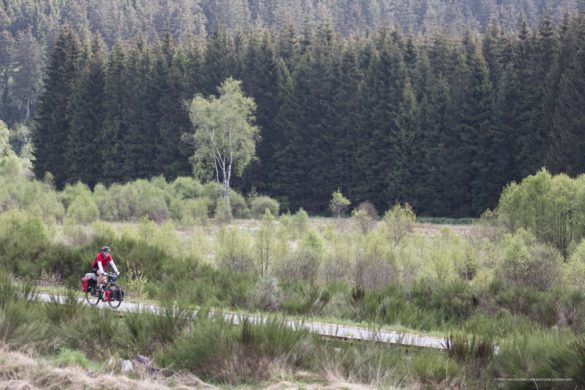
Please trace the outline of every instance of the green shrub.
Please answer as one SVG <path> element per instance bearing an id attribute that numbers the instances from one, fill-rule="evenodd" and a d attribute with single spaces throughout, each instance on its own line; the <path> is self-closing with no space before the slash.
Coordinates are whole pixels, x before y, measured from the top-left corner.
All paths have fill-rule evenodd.
<path id="1" fill-rule="evenodd" d="M 92 224 L 91 229 L 93 236 L 95 240 L 106 243 L 114 241 L 117 237 L 116 231 L 114 229 L 111 224 L 102 221 L 98 221 Z"/>
<path id="2" fill-rule="evenodd" d="M 206 225 L 208 221 L 208 209 L 209 207 L 207 198 L 200 198 L 196 199 L 188 199 L 184 200 L 176 199 L 172 200 L 169 207 L 172 218 L 184 226 L 188 226 L 196 224 L 202 225 Z"/>
<path id="3" fill-rule="evenodd" d="M 230 200 L 230 205 L 233 217 L 237 219 L 242 219 L 249 218 L 250 214 L 250 211 L 246 202 L 246 201 L 242 195 L 231 189 L 229 194 Z"/>
<path id="4" fill-rule="evenodd" d="M 180 255 L 181 239 L 175 225 L 170 221 L 166 221 L 159 226 L 155 226 L 154 233 L 150 241 L 145 241 L 168 255 L 167 256 L 177 257 Z"/>
<path id="5" fill-rule="evenodd" d="M 445 342 L 448 355 L 452 358 L 461 363 L 466 363 L 470 366 L 485 368 L 491 360 L 494 354 L 495 345 L 491 336 L 484 334 L 468 334 L 464 332 L 455 331 L 450 333 Z"/>
<path id="6" fill-rule="evenodd" d="M 89 243 L 92 239 L 90 231 L 85 225 L 81 225 L 77 224 L 73 221 L 66 219 L 63 224 L 63 234 L 65 242 L 71 245 L 83 245 Z"/>
<path id="7" fill-rule="evenodd" d="M 123 323 L 117 319 L 115 313 L 109 310 L 87 310 L 83 316 L 76 320 L 72 321 L 67 321 L 60 326 L 51 328 L 54 337 L 63 343 L 60 347 L 64 347 L 84 352 L 91 359 L 103 359 L 103 357 L 113 355 L 115 350 L 128 343 L 124 338 L 126 335 L 123 328 Z"/>
<path id="8" fill-rule="evenodd" d="M 82 182 L 78 181 L 75 185 L 67 184 L 64 188 L 59 194 L 59 196 L 65 207 L 68 209 L 75 200 L 77 198 L 91 198 L 92 193 L 88 186 Z"/>
<path id="9" fill-rule="evenodd" d="M 535 331 L 512 337 L 499 343 L 499 352 L 494 358 L 494 363 L 490 373 L 493 377 L 509 379 L 518 378 L 539 378 L 532 381 L 510 381 L 506 382 L 508 388 L 515 389 L 534 388 L 535 383 L 546 388 L 551 384 L 556 388 L 578 388 L 585 378 L 585 359 L 585 339 L 581 336 L 576 336 L 568 332 L 544 331 Z M 557 381 L 549 383 L 546 378 L 557 379 L 568 378 L 568 381 Z M 543 380 L 547 382 L 539 382 Z"/>
<path id="10" fill-rule="evenodd" d="M 182 334 L 166 353 L 157 355 L 158 364 L 184 370 L 188 370 L 195 373 L 205 379 L 213 377 L 219 380 L 229 381 L 229 369 L 225 366 L 231 359 L 232 354 L 237 350 L 239 333 L 238 328 L 227 322 L 221 314 L 208 317 L 207 313 L 201 311 L 198 315 L 197 319 L 190 330 Z"/>
<path id="11" fill-rule="evenodd" d="M 0 214 L 0 262 L 4 268 L 12 272 L 28 271 L 27 263 L 31 265 L 35 262 L 38 256 L 48 247 L 49 243 L 48 233 L 42 221 L 38 218 L 16 210 Z"/>
<path id="12" fill-rule="evenodd" d="M 283 291 L 284 299 L 282 307 L 282 310 L 287 313 L 304 315 L 309 313 L 313 307 L 313 305 L 319 296 L 319 290 L 315 285 L 309 282 L 301 280 L 289 282 L 283 283 Z"/>
<path id="13" fill-rule="evenodd" d="M 559 277 L 561 260 L 559 253 L 552 247 L 538 243 L 534 237 L 529 233 L 520 229 L 516 234 L 507 238 L 502 245 L 502 257 L 498 266 L 499 271 L 498 274 L 504 281 L 508 285 L 533 288 L 540 291 L 545 291 L 554 286 Z"/>
<path id="14" fill-rule="evenodd" d="M 572 179 L 563 174 L 552 176 L 547 170 L 543 169 L 537 173 L 526 178 L 519 184 L 513 183 L 505 188 L 501 195 L 497 210 L 498 216 L 504 225 L 513 233 L 521 228 L 532 232 L 537 239 L 553 246 L 559 250 L 564 257 L 568 257 L 568 250 L 574 240 L 579 241 L 585 234 L 585 209 L 579 206 L 584 198 L 585 190 L 585 178 Z"/>
<path id="15" fill-rule="evenodd" d="M 6 303 L 0 310 L 0 343 L 11 348 L 33 348 L 38 350 L 42 350 L 46 347 L 48 328 L 41 317 L 39 319 L 34 303 L 24 303 L 17 299 Z"/>
<path id="16" fill-rule="evenodd" d="M 172 182 L 171 187 L 175 197 L 180 200 L 197 198 L 202 196 L 204 192 L 204 188 L 203 187 L 198 180 L 188 177 L 178 177 Z"/>
<path id="17" fill-rule="evenodd" d="M 252 237 L 248 234 L 239 230 L 222 228 L 219 232 L 217 239 L 216 255 L 215 257 L 217 266 L 222 270 L 238 273 L 250 273 L 254 271 L 254 260 L 252 242 Z"/>
<path id="18" fill-rule="evenodd" d="M 122 185 L 118 184 L 114 184 L 107 190 L 102 185 L 98 184 L 94 191 L 94 196 L 102 219 L 109 221 L 127 221 L 134 218 L 138 219 L 136 206 L 138 202 L 138 194 L 136 189 L 130 184 Z"/>
<path id="19" fill-rule="evenodd" d="M 28 302 L 35 299 L 37 294 L 35 287 L 30 282 L 25 279 L 16 284 L 13 280 L 12 276 L 4 270 L 0 272 L 0 308 L 4 308 L 8 303 L 18 301 L 26 301 Z"/>
<path id="20" fill-rule="evenodd" d="M 55 222 L 55 220 L 61 220 L 65 214 L 65 210 L 54 189 L 37 181 L 20 180 L 11 178 L 7 181 L 0 177 L 0 210 L 6 210 L 12 208 L 19 208 L 41 218 L 46 222 Z"/>
<path id="21" fill-rule="evenodd" d="M 334 291 L 321 310 L 321 314 L 327 317 L 337 318 L 344 319 L 348 319 L 352 318 L 353 310 L 350 300 L 350 296 L 349 292 L 345 291 Z"/>
<path id="22" fill-rule="evenodd" d="M 114 253 L 114 257 L 117 265 L 127 265 L 151 280 L 160 275 L 162 266 L 170 256 L 163 248 L 165 244 L 161 247 L 158 246 L 159 240 L 164 242 L 165 234 L 158 234 L 154 225 L 148 221 L 143 221 L 139 226 L 139 237 L 137 238 L 124 234 L 120 239 L 112 242 L 109 245 Z M 96 249 L 105 244 L 100 242 L 96 242 Z M 173 236 L 169 238 L 173 240 L 177 237 Z"/>
<path id="23" fill-rule="evenodd" d="M 78 249 L 60 243 L 58 244 L 53 244 L 40 254 L 38 260 L 38 267 L 35 273 L 40 274 L 41 270 L 52 275 L 56 275 L 59 279 L 65 282 L 66 286 L 76 289 L 80 289 L 80 281 L 82 276 L 90 270 L 91 262 L 94 260 L 95 252 L 84 249 Z"/>
<path id="24" fill-rule="evenodd" d="M 290 223 L 290 227 L 293 237 L 297 239 L 305 235 L 309 228 L 310 219 L 308 213 L 301 207 L 291 218 Z"/>
<path id="25" fill-rule="evenodd" d="M 148 312 L 130 313 L 124 316 L 124 322 L 128 334 L 125 338 L 129 342 L 131 349 L 145 355 L 151 355 L 158 350 L 172 345 L 188 327 L 192 314 L 191 310 L 181 307 L 173 306 L 165 303 L 161 305 L 161 308 L 155 313 Z"/>
<path id="26" fill-rule="evenodd" d="M 89 368 L 90 362 L 86 355 L 82 351 L 74 350 L 69 348 L 63 347 L 58 350 L 58 352 L 54 362 L 61 366 L 68 366 L 75 365 L 81 367 L 85 369 Z"/>
<path id="27" fill-rule="evenodd" d="M 266 196 L 258 196 L 252 200 L 250 207 L 251 211 L 253 217 L 258 219 L 264 215 L 266 209 L 268 209 L 273 216 L 278 216 L 280 207 L 278 201 Z"/>
<path id="28" fill-rule="evenodd" d="M 81 302 L 78 299 L 77 293 L 78 289 L 74 290 L 68 288 L 62 301 L 58 296 L 52 296 L 49 302 L 43 303 L 43 312 L 47 320 L 55 326 L 67 321 L 73 321 L 82 317 L 85 313 L 86 306 Z"/>
<path id="29" fill-rule="evenodd" d="M 452 360 L 446 358 L 440 354 L 434 353 L 421 353 L 415 355 L 410 362 L 416 379 L 422 383 L 424 387 L 431 388 L 466 388 L 461 384 L 464 382 L 465 374 L 464 369 Z"/>
<path id="30" fill-rule="evenodd" d="M 442 321 L 460 324 L 470 316 L 476 309 L 476 302 L 468 285 L 460 280 L 455 280 L 439 283 L 426 279 L 422 279 L 414 284 L 411 291 L 412 300 L 418 307 L 438 313 L 441 317 Z"/>
<path id="31" fill-rule="evenodd" d="M 218 199 L 214 208 L 215 212 L 214 217 L 215 221 L 220 224 L 226 224 L 232 221 L 232 217 L 231 204 L 227 203 L 225 199 Z"/>
<path id="32" fill-rule="evenodd" d="M 133 204 L 134 211 L 133 213 L 135 218 L 147 217 L 151 220 L 158 222 L 161 222 L 169 218 L 170 214 L 167 201 L 170 196 L 167 191 L 163 188 L 164 179 L 158 179 L 158 182 L 155 177 L 151 182 L 144 180 L 138 180 L 132 184 L 136 191 L 137 198 L 135 204 Z"/>
<path id="33" fill-rule="evenodd" d="M 223 198 L 223 187 L 221 184 L 214 182 L 207 182 L 203 187 L 203 192 L 202 196 L 209 199 L 210 204 L 213 208 L 209 211 L 213 216 L 215 213 L 215 207 L 219 199 Z"/>
<path id="34" fill-rule="evenodd" d="M 339 218 L 341 217 L 343 211 L 350 206 L 351 202 L 349 199 L 345 198 L 339 188 L 337 191 L 333 192 L 332 197 L 330 201 L 329 208 L 334 214 L 336 216 Z"/>
<path id="35" fill-rule="evenodd" d="M 568 261 L 562 265 L 561 273 L 563 282 L 563 285 L 575 290 L 585 291 L 585 240 L 582 240 L 578 246 L 573 251 Z"/>
<path id="36" fill-rule="evenodd" d="M 75 223 L 84 224 L 90 224 L 94 222 L 99 219 L 99 211 L 97 206 L 93 200 L 90 195 L 81 194 L 73 198 L 67 210 L 66 217 L 71 221 Z"/>

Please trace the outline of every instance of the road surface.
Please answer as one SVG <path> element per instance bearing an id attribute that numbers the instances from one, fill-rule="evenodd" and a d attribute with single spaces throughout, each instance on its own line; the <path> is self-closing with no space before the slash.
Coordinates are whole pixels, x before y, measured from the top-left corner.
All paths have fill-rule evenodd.
<path id="1" fill-rule="evenodd" d="M 394 344 L 439 349 L 446 349 L 445 340 L 444 338 L 421 335 L 410 333 L 405 333 L 379 329 L 356 326 L 334 324 L 307 320 L 285 319 L 284 321 L 287 326 L 294 329 L 305 329 L 313 333 L 324 336 L 350 340 L 373 341 Z M 117 311 L 130 312 L 142 312 L 159 313 L 162 309 L 156 305 L 124 301 Z M 245 318 L 251 323 L 258 324 L 268 320 L 267 316 L 263 316 L 252 314 L 222 312 L 225 318 L 235 324 L 241 323 Z M 65 299 L 64 297 L 40 293 L 38 299 L 46 302 L 57 301 L 62 303 Z M 111 309 L 107 303 L 101 301 L 96 307 Z M 80 298 L 79 302 L 87 304 L 86 298 Z M 193 311 L 193 317 L 198 312 Z"/>

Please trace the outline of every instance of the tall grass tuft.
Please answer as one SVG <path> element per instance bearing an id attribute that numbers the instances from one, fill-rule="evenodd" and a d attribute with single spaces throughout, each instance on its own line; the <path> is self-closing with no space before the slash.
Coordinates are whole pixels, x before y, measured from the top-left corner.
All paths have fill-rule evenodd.
<path id="1" fill-rule="evenodd" d="M 446 349 L 449 356 L 450 357 L 461 363 L 466 363 L 469 365 L 484 368 L 489 364 L 494 355 L 494 342 L 489 334 L 480 335 L 474 334 L 469 335 L 462 332 L 451 332 L 445 342 Z"/>
<path id="2" fill-rule="evenodd" d="M 50 301 L 43 304 L 43 308 L 45 316 L 52 325 L 57 325 L 65 321 L 73 321 L 80 318 L 85 312 L 86 306 L 78 300 L 76 291 L 71 289 L 67 289 L 66 293 L 62 300 L 55 296 L 52 296 Z"/>
<path id="3" fill-rule="evenodd" d="M 129 313 L 124 316 L 125 329 L 127 333 L 122 339 L 127 343 L 127 347 L 129 351 L 134 351 L 144 355 L 150 355 L 171 345 L 185 330 L 189 324 L 191 319 L 191 311 L 187 309 L 168 304 L 164 304 L 162 308 L 156 313 L 143 312 L 139 313 Z"/>
<path id="4" fill-rule="evenodd" d="M 502 378 L 506 380 L 516 378 L 538 378 L 533 381 L 507 381 L 508 388 L 516 389 L 527 388 L 535 388 L 535 384 L 545 387 L 551 384 L 558 388 L 579 388 L 585 385 L 585 366 L 583 358 L 585 353 L 585 343 L 582 335 L 577 336 L 565 331 L 545 331 L 541 330 L 527 334 L 517 335 L 503 341 L 499 344 L 500 350 L 498 354 L 494 356 L 494 362 L 491 373 L 493 377 Z M 550 377 L 551 383 L 545 380 Z"/>
<path id="5" fill-rule="evenodd" d="M 22 348 L 31 347 L 43 351 L 52 340 L 48 336 L 49 332 L 49 328 L 42 318 L 38 316 L 37 309 L 34 303 L 24 303 L 19 300 L 12 300 L 4 305 L 0 310 L 0 341 L 2 344 L 17 348 Z"/>

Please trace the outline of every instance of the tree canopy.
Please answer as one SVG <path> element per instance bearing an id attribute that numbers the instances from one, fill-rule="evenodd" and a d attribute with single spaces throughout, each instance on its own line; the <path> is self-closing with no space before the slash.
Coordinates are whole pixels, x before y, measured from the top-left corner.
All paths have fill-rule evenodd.
<path id="1" fill-rule="evenodd" d="M 200 173 L 206 169 L 213 169 L 215 180 L 224 184 L 223 196 L 228 198 L 232 172 L 240 175 L 255 155 L 257 141 L 259 130 L 253 123 L 256 106 L 252 98 L 244 96 L 240 81 L 229 78 L 218 87 L 219 97 L 212 96 L 205 98 L 200 95 L 193 98 L 190 107 L 190 117 L 195 128 L 194 138 L 195 142 L 195 152 L 193 158 L 195 172 Z"/>

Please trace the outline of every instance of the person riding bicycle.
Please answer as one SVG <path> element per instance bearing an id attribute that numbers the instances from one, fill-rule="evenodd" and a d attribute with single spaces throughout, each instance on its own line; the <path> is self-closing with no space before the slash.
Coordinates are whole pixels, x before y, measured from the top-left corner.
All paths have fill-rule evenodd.
<path id="1" fill-rule="evenodd" d="M 91 266 L 91 271 L 97 275 L 97 289 L 98 293 L 101 292 L 106 282 L 107 276 L 105 272 L 105 268 L 109 263 L 118 276 L 120 273 L 117 268 L 110 253 L 110 248 L 107 246 L 103 246 L 100 251 L 97 255 Z"/>

